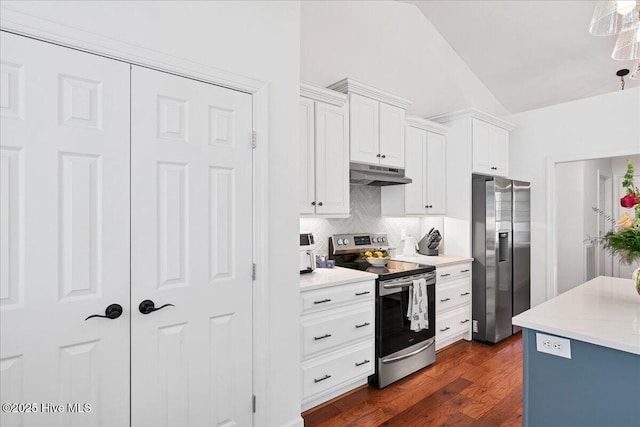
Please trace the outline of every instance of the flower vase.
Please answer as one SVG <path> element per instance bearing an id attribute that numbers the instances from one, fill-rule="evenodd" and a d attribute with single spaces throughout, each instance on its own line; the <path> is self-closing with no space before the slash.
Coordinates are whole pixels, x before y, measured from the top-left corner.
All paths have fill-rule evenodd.
<path id="1" fill-rule="evenodd" d="M 636 269 L 635 269 L 633 273 L 632 277 L 634 281 L 635 287 L 638 294 L 640 295 L 640 267 Z"/>

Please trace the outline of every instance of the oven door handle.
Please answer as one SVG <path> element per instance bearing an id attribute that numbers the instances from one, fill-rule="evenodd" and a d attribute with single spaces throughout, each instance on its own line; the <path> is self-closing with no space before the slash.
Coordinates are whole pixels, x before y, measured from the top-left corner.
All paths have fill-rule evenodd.
<path id="1" fill-rule="evenodd" d="M 425 350 L 435 344 L 435 339 L 431 339 L 429 343 L 422 347 L 407 354 L 399 356 L 381 360 L 382 363 L 390 363 L 405 359 L 415 355 Z"/>
<path id="2" fill-rule="evenodd" d="M 405 282 L 396 283 L 388 284 L 383 284 L 383 288 L 386 289 L 390 289 L 408 287 L 412 285 L 413 285 L 413 281 L 407 281 Z M 427 281 L 427 286 L 433 285 L 435 283 L 431 283 L 428 279 Z"/>

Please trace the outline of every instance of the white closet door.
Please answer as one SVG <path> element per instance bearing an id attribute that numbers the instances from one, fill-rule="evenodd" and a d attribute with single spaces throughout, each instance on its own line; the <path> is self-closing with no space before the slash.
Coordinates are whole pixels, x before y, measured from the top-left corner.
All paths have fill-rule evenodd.
<path id="1" fill-rule="evenodd" d="M 252 153 L 250 136 L 252 128 L 252 97 L 247 94 L 143 68 L 132 67 L 132 304 L 134 311 L 132 325 L 132 425 L 136 427 L 252 425 Z M 137 308 L 143 300 L 152 300 L 156 308 L 174 304 L 143 315 Z"/>
<path id="2" fill-rule="evenodd" d="M 1 112 L 0 215 L 0 400 L 4 403 L 37 403 L 29 409 L 38 413 L 0 413 L 1 426 L 126 426 L 129 422 L 129 243 L 129 65 L 100 57 L 6 33 L 1 33 L 0 107 Z M 117 318 L 85 318 L 94 314 L 105 314 L 105 307 L 118 303 L 125 311 Z"/>

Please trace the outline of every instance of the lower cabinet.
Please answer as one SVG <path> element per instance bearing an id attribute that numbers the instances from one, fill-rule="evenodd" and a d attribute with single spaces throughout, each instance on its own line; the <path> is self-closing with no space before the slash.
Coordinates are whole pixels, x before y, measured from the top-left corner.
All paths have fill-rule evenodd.
<path id="1" fill-rule="evenodd" d="M 302 412 L 361 385 L 366 384 L 368 376 L 374 374 L 375 282 L 370 280 L 362 282 L 338 285 L 302 292 L 301 339 L 302 385 Z"/>
<path id="2" fill-rule="evenodd" d="M 442 348 L 461 339 L 471 340 L 471 262 L 443 267 L 438 267 L 436 271 L 436 349 Z"/>

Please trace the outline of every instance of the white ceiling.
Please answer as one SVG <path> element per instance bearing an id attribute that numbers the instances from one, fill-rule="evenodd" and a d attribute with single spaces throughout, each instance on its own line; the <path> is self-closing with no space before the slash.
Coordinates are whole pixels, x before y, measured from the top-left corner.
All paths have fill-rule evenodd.
<path id="1" fill-rule="evenodd" d="M 509 111 L 513 113 L 539 108 L 613 91 L 620 90 L 620 79 L 614 74 L 621 68 L 632 68 L 632 62 L 611 60 L 611 53 L 617 36 L 597 37 L 590 34 L 588 29 L 596 1 L 561 0 L 543 1 L 538 0 L 500 1 L 449 0 L 445 1 L 430 0 L 426 1 L 408 1 L 418 7 L 477 76 Z M 627 79 L 625 88 L 640 87 L 640 81 Z"/>

